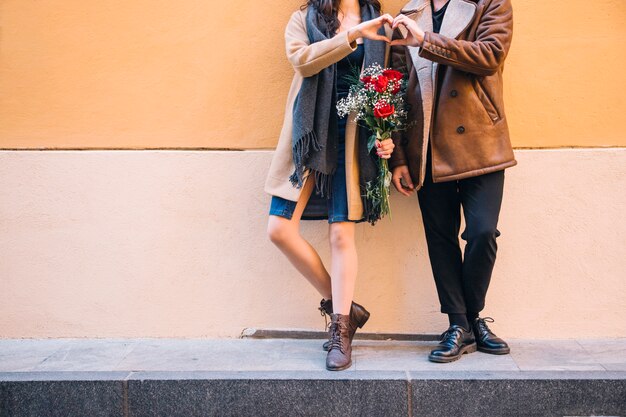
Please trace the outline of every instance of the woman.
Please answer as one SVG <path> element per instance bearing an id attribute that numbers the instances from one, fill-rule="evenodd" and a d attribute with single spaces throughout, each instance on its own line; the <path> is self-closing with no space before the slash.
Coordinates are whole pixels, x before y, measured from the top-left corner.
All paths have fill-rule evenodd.
<path id="1" fill-rule="evenodd" d="M 272 196 L 268 226 L 269 237 L 297 269 L 322 295 L 320 311 L 331 316 L 330 339 L 323 347 L 328 350 L 326 364 L 327 370 L 342 370 L 351 366 L 351 342 L 357 327 L 363 327 L 370 314 L 361 306 L 352 302 L 357 272 L 357 256 L 355 244 L 355 223 L 365 220 L 373 221 L 361 196 L 361 187 L 376 176 L 376 157 L 389 158 L 394 146 L 391 139 L 377 143 L 376 155 L 368 151 L 363 129 L 356 126 L 352 116 L 346 120 L 337 118 L 336 101 L 348 93 L 349 85 L 343 77 L 352 73 L 354 67 L 359 68 L 375 63 L 384 64 L 387 41 L 384 25 L 394 22 L 390 15 L 381 15 L 379 0 L 309 0 L 307 4 L 292 15 L 285 32 L 287 57 L 296 71 L 288 97 L 283 128 L 264 189 Z M 300 219 L 328 219 L 332 261 L 330 273 L 325 268 L 318 253 L 299 233 Z"/>

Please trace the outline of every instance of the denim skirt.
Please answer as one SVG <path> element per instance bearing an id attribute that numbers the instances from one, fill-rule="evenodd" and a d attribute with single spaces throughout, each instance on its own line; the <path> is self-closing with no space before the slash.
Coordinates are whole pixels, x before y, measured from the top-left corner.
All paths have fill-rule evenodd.
<path id="1" fill-rule="evenodd" d="M 347 118 L 338 119 L 338 158 L 336 171 L 332 177 L 331 189 L 331 194 L 328 198 L 319 196 L 316 192 L 313 192 L 306 207 L 302 216 L 302 220 L 322 220 L 327 219 L 329 223 L 346 222 L 360 222 L 363 220 L 355 221 L 349 220 L 348 215 L 348 204 L 346 188 L 345 155 L 345 134 Z M 291 219 L 297 203 L 277 196 L 272 196 L 269 214 L 286 218 Z"/>

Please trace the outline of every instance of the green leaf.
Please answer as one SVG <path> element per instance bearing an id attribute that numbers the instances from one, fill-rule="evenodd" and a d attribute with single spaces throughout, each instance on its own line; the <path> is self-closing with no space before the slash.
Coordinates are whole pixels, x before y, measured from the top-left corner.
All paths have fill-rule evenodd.
<path id="1" fill-rule="evenodd" d="M 372 151 L 374 149 L 377 137 L 377 136 L 375 133 L 368 138 L 368 151 Z"/>
<path id="2" fill-rule="evenodd" d="M 353 86 L 356 85 L 361 85 L 362 83 L 360 80 L 361 69 L 357 66 L 351 64 L 351 70 L 348 74 L 344 75 L 343 79 Z"/>

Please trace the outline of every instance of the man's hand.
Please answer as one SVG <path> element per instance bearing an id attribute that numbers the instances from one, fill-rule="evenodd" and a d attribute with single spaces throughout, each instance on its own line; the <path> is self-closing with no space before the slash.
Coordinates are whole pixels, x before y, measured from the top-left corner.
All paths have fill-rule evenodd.
<path id="1" fill-rule="evenodd" d="M 414 191 L 414 185 L 413 185 L 409 170 L 407 165 L 401 165 L 393 169 L 392 178 L 392 182 L 397 191 L 406 196 L 410 196 Z"/>
<path id="2" fill-rule="evenodd" d="M 394 19 L 392 26 L 392 29 L 396 29 L 400 26 L 404 26 L 407 30 L 406 38 L 393 40 L 389 45 L 403 45 L 416 47 L 421 46 L 424 40 L 425 33 L 418 25 L 416 21 L 405 15 L 401 14 Z"/>

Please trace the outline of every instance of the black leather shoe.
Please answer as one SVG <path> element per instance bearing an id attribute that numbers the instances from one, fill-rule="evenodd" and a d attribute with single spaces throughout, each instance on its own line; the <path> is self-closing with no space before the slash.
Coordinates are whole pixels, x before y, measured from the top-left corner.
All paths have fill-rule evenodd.
<path id="1" fill-rule="evenodd" d="M 471 330 L 469 331 L 458 325 L 451 325 L 447 331 L 442 334 L 439 345 L 430 353 L 429 358 L 430 361 L 440 363 L 448 363 L 459 359 L 465 353 L 471 353 L 476 351 L 477 347 L 474 336 Z"/>
<path id="2" fill-rule="evenodd" d="M 495 321 L 490 316 L 485 318 L 476 318 L 472 324 L 473 331 L 476 338 L 478 350 L 485 353 L 502 355 L 510 353 L 510 348 L 506 342 L 494 334 L 488 327 L 487 322 L 492 323 Z"/>

